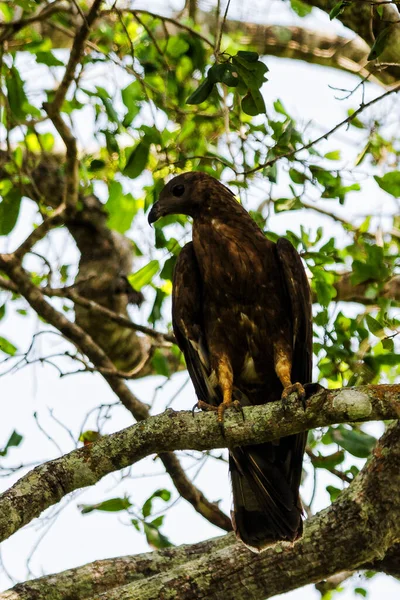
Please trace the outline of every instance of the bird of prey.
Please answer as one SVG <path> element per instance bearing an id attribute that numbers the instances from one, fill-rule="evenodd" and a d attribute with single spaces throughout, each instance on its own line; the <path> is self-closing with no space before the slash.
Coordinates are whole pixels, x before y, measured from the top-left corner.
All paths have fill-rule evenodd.
<path id="1" fill-rule="evenodd" d="M 241 406 L 259 405 L 285 398 L 294 391 L 303 400 L 305 395 L 303 384 L 311 381 L 312 355 L 312 327 L 310 290 L 302 262 L 297 252 L 288 240 L 281 238 L 275 243 L 269 240 L 228 188 L 209 175 L 201 172 L 188 172 L 173 178 L 164 188 L 148 216 L 150 225 L 162 216 L 173 214 L 189 215 L 193 220 L 192 241 L 183 247 L 176 262 L 173 279 L 172 312 L 173 327 L 177 342 L 184 355 L 189 373 L 201 408 L 216 410 L 220 423 L 227 407 L 240 402 Z M 230 449 L 229 462 L 233 494 L 232 524 L 237 536 L 251 549 L 258 552 L 279 540 L 293 541 L 302 534 L 302 507 L 299 493 L 306 433 L 299 433 L 266 443 Z"/>

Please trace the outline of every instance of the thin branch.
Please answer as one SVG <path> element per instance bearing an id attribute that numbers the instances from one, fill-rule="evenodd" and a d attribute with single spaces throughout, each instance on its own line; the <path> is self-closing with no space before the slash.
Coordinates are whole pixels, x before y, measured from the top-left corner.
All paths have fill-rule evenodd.
<path id="1" fill-rule="evenodd" d="M 210 413 L 202 413 L 193 417 L 192 412 L 170 410 L 109 436 L 104 436 L 100 440 L 40 466 L 30 472 L 0 497 L 0 541 L 4 540 L 67 494 L 79 488 L 94 484 L 107 474 L 125 468 L 154 453 L 161 454 L 175 450 L 201 450 L 261 443 L 317 427 L 352 421 L 386 420 L 400 418 L 400 385 L 383 385 L 320 391 L 309 398 L 306 411 L 293 395 L 285 408 L 280 401 L 244 409 L 245 420 L 236 413 L 227 414 L 225 422 L 225 435 L 223 436 L 215 415 Z"/>
<path id="2" fill-rule="evenodd" d="M 295 155 L 304 150 L 306 150 L 314 146 L 324 139 L 325 140 L 343 126 L 352 122 L 361 113 L 368 108 L 392 94 L 400 91 L 400 85 L 397 86 L 376 97 L 372 100 L 360 106 L 357 110 L 327 132 L 310 142 L 298 148 L 286 153 L 279 155 L 272 159 L 270 159 L 264 163 L 253 168 L 238 174 L 239 175 L 248 175 L 256 172 L 266 167 L 274 164 L 283 158 L 288 158 Z"/>

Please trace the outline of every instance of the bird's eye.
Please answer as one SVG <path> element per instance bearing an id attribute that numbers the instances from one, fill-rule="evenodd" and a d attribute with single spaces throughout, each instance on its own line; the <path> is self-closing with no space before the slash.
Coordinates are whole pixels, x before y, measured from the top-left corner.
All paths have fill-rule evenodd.
<path id="1" fill-rule="evenodd" d="M 185 189 L 184 185 L 180 184 L 176 185 L 172 188 L 172 194 L 176 197 L 181 197 L 184 193 Z"/>

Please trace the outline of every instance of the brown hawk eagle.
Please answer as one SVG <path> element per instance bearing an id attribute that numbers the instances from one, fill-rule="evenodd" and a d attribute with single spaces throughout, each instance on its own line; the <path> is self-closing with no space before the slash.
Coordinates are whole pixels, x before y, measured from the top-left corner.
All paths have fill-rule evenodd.
<path id="1" fill-rule="evenodd" d="M 305 394 L 302 384 L 310 382 L 312 363 L 312 328 L 310 291 L 303 265 L 296 250 L 284 237 L 275 243 L 269 240 L 229 189 L 212 177 L 202 172 L 190 172 L 177 176 L 167 184 L 149 213 L 149 224 L 168 214 L 184 214 L 193 218 L 193 241 L 185 245 L 178 257 L 173 278 L 172 313 L 173 327 L 177 342 L 185 357 L 188 370 L 202 408 L 215 408 L 222 423 L 225 408 L 232 404 L 257 405 L 285 398 L 295 390 L 302 399 Z M 232 523 L 237 536 L 251 549 L 259 551 L 278 540 L 294 540 L 302 534 L 302 509 L 299 493 L 306 433 L 300 433 L 262 444 L 246 446 L 230 450 L 229 462 L 233 492 Z"/>

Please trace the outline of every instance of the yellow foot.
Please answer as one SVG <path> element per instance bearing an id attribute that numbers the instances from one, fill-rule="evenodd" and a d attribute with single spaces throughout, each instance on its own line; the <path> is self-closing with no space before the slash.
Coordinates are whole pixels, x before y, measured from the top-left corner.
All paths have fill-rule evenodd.
<path id="1" fill-rule="evenodd" d="M 290 394 L 295 393 L 305 409 L 306 392 L 302 384 L 298 382 L 284 388 L 281 397 L 282 402 L 283 400 L 284 407 L 287 403 L 287 400 Z"/>

